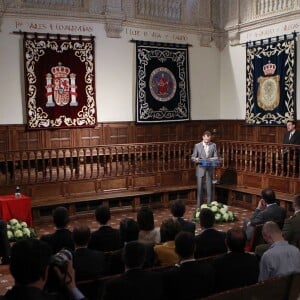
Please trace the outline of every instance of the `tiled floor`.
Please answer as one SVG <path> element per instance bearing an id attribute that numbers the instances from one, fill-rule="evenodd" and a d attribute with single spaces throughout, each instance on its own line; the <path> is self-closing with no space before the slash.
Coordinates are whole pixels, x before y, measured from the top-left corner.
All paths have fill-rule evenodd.
<path id="1" fill-rule="evenodd" d="M 228 223 L 216 224 L 216 228 L 223 231 L 226 231 L 234 225 L 242 225 L 243 220 L 250 215 L 251 211 L 243 209 L 234 207 L 229 207 L 235 214 L 237 218 L 236 222 Z M 13 285 L 13 280 L 9 273 L 9 266 L 0 266 L 0 295 L 4 295 L 8 288 Z M 112 227 L 118 228 L 120 220 L 126 217 L 136 219 L 136 212 L 129 211 L 127 212 L 112 212 L 112 218 L 110 223 Z M 84 218 L 78 218 L 71 221 L 69 225 L 70 229 L 76 224 L 83 222 L 89 225 L 92 231 L 98 228 L 98 224 L 93 216 Z M 158 228 L 164 218 L 165 219 L 171 217 L 170 211 L 167 209 L 154 209 L 155 224 Z M 39 236 L 43 234 L 53 232 L 54 228 L 52 224 L 48 223 L 34 227 L 38 235 Z M 185 219 L 192 219 L 193 213 L 196 207 L 192 205 L 188 205 L 185 215 Z M 196 234 L 200 232 L 200 228 L 198 223 L 196 226 Z"/>

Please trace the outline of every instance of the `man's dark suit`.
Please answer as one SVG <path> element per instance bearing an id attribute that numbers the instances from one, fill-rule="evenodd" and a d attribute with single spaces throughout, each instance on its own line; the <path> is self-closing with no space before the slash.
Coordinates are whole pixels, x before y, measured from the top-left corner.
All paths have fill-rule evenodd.
<path id="1" fill-rule="evenodd" d="M 133 269 L 124 273 L 116 278 L 109 281 L 105 284 L 103 300 L 158 300 L 162 299 L 163 290 L 162 283 L 162 275 L 158 272 L 153 272 L 145 270 L 139 269 Z"/>
<path id="2" fill-rule="evenodd" d="M 73 258 L 73 266 L 75 270 L 76 274 L 76 281 L 84 280 L 89 279 L 93 279 L 99 277 L 104 274 L 105 266 L 105 257 L 103 252 L 89 249 L 87 248 L 79 248 L 74 251 Z"/>
<path id="3" fill-rule="evenodd" d="M 119 230 L 113 228 L 109 226 L 102 226 L 97 230 L 93 232 L 92 232 L 90 241 L 88 247 L 88 248 L 100 251 L 105 252 L 113 251 L 121 248 L 122 247 L 121 243 Z"/>
<path id="4" fill-rule="evenodd" d="M 176 300 L 182 300 L 199 299 L 207 296 L 213 293 L 214 289 L 214 270 L 210 264 L 199 261 L 187 261 L 169 270 L 166 270 L 163 274 L 163 278 L 165 295 L 165 299 Z"/>
<path id="5" fill-rule="evenodd" d="M 183 219 L 185 218 L 176 218 L 176 220 L 181 224 L 181 228 L 183 232 L 184 231 L 192 233 L 194 236 L 195 232 L 195 223 L 185 220 Z"/>
<path id="6" fill-rule="evenodd" d="M 213 228 L 208 228 L 195 237 L 195 244 L 196 248 L 195 253 L 195 258 L 205 257 L 220 254 L 225 253 L 227 252 L 227 248 L 225 243 L 226 233 L 224 232 L 219 231 Z"/>
<path id="7" fill-rule="evenodd" d="M 124 272 L 125 268 L 124 263 L 122 257 L 123 248 L 112 252 L 109 258 L 107 271 L 108 275 L 119 274 Z M 145 261 L 143 267 L 143 269 L 149 268 L 154 266 L 158 264 L 158 258 L 157 258 L 153 248 L 153 245 L 148 244 L 144 244 L 146 250 L 146 254 Z"/>
<path id="8" fill-rule="evenodd" d="M 282 231 L 284 237 L 289 243 L 294 245 L 298 247 L 300 245 L 298 244 L 300 241 L 300 212 L 299 210 L 296 214 L 285 220 Z"/>
<path id="9" fill-rule="evenodd" d="M 300 132 L 296 130 L 292 136 L 290 140 L 289 136 L 290 138 L 290 132 L 286 132 L 284 135 L 283 140 L 283 144 L 287 144 L 300 145 Z"/>
<path id="10" fill-rule="evenodd" d="M 295 131 L 291 137 L 290 139 L 290 132 L 286 132 L 284 135 L 283 140 L 283 144 L 298 145 L 300 145 L 300 132 L 296 130 Z M 285 149 L 284 152 L 283 158 L 284 162 L 283 164 L 284 164 L 283 168 L 284 172 L 287 172 L 287 167 L 288 151 L 289 153 L 289 159 L 292 161 L 294 158 L 294 150 L 290 149 L 291 150 Z M 299 171 L 299 160 L 300 152 L 298 149 L 295 154 L 295 172 L 298 173 Z"/>
<path id="11" fill-rule="evenodd" d="M 255 255 L 247 253 L 230 252 L 221 256 L 216 258 L 213 262 L 214 270 L 215 268 L 216 287 L 216 291 L 221 291 L 244 286 L 256 283 L 258 279 L 259 271 L 259 263 Z"/>
<path id="12" fill-rule="evenodd" d="M 260 224 L 263 224 L 268 221 L 273 221 L 280 225 L 282 227 L 283 224 L 286 217 L 286 210 L 278 205 L 277 203 L 273 203 L 273 204 L 266 205 L 268 206 L 263 210 L 255 209 L 250 219 L 250 225 L 253 226 Z"/>
<path id="13" fill-rule="evenodd" d="M 74 243 L 72 237 L 72 233 L 69 229 L 65 228 L 61 228 L 63 229 L 57 229 L 53 234 L 49 234 L 43 235 L 40 239 L 48 244 L 52 250 L 53 255 L 54 254 L 58 252 L 62 249 L 65 248 L 73 251 L 74 249 Z"/>

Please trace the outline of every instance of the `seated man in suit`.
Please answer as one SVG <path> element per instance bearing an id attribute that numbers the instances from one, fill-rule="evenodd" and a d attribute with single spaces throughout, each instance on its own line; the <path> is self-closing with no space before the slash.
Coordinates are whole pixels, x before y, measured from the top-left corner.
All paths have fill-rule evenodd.
<path id="1" fill-rule="evenodd" d="M 195 257 L 198 258 L 210 256 L 225 253 L 227 252 L 227 248 L 225 242 L 226 235 L 225 232 L 219 231 L 213 228 L 215 220 L 214 214 L 211 210 L 207 208 L 203 208 L 200 213 L 199 218 L 202 231 L 195 238 L 196 247 L 195 250 Z"/>
<path id="2" fill-rule="evenodd" d="M 244 219 L 244 228 L 246 232 L 247 238 L 249 241 L 253 235 L 254 227 L 259 224 L 263 224 L 268 221 L 273 221 L 277 223 L 281 228 L 283 224 L 286 217 L 286 210 L 277 204 L 276 199 L 275 192 L 269 188 L 264 188 L 261 193 L 262 198 L 259 202 L 257 207 L 253 213 L 250 219 Z"/>
<path id="3" fill-rule="evenodd" d="M 100 225 L 99 229 L 93 232 L 92 232 L 90 241 L 88 247 L 91 249 L 97 250 L 105 252 L 113 251 L 121 248 L 122 247 L 121 243 L 119 230 L 115 229 L 108 225 L 108 223 L 111 217 L 110 211 L 108 207 L 103 205 L 101 205 L 96 208 L 95 212 L 95 216 Z"/>
<path id="4" fill-rule="evenodd" d="M 282 232 L 279 227 L 276 223 L 272 221 L 267 221 L 263 226 L 262 232 L 263 236 L 266 241 L 270 246 L 268 250 L 264 252 L 260 261 L 260 266 L 259 281 L 262 281 L 271 278 L 288 275 L 294 273 L 300 273 L 300 252 L 298 248 L 293 245 L 291 245 L 283 239 Z"/>
<path id="5" fill-rule="evenodd" d="M 76 281 L 91 279 L 97 278 L 104 274 L 105 266 L 105 260 L 104 253 L 100 251 L 89 249 L 87 247 L 90 239 L 91 233 L 90 228 L 86 225 L 78 225 L 73 230 L 73 238 L 75 245 L 75 250 L 73 256 L 73 265 L 76 272 Z"/>
<path id="6" fill-rule="evenodd" d="M 74 249 L 74 243 L 72 237 L 72 233 L 67 227 L 69 220 L 68 209 L 62 206 L 59 206 L 54 209 L 53 214 L 53 221 L 56 228 L 55 232 L 51 234 L 42 235 L 40 239 L 44 241 L 49 245 L 52 250 L 53 255 L 54 254 L 58 252 L 62 249 L 65 248 L 73 251 Z"/>
<path id="7" fill-rule="evenodd" d="M 158 272 L 153 272 L 142 269 L 146 254 L 145 245 L 137 241 L 131 241 L 124 246 L 123 253 L 123 258 L 125 266 L 125 272 L 120 276 L 107 282 L 106 282 L 104 290 L 103 300 L 161 300 L 163 292 L 162 285 L 162 275 Z"/>
<path id="8" fill-rule="evenodd" d="M 200 260 L 196 261 L 194 257 L 195 239 L 194 235 L 188 232 L 181 231 L 176 237 L 175 242 L 175 250 L 179 258 L 179 263 L 171 269 L 167 269 L 163 274 L 164 289 L 166 297 L 166 299 L 179 300 L 186 299 L 184 300 L 197 299 L 210 295 L 214 290 L 214 271 L 211 265 Z"/>
<path id="9" fill-rule="evenodd" d="M 294 215 L 289 218 L 285 219 L 284 225 L 282 230 L 283 236 L 289 243 L 298 247 L 300 246 L 300 195 L 296 195 L 294 199 L 293 204 L 294 211 Z"/>
<path id="10" fill-rule="evenodd" d="M 7 300 L 50 300 L 67 299 L 80 300 L 85 298 L 75 285 L 75 272 L 73 268 L 71 260 L 66 261 L 67 267 L 67 272 L 69 276 L 65 276 L 58 267 L 54 268 L 62 285 L 64 285 L 68 292 L 68 294 L 65 298 L 62 294 L 50 294 L 45 291 L 44 290 L 48 276 L 49 265 L 51 260 L 51 255 L 52 251 L 46 243 L 37 239 L 25 239 L 16 242 L 12 247 L 11 252 L 11 256 L 10 271 L 15 281 L 15 285 L 3 296 L 0 299 Z"/>
<path id="11" fill-rule="evenodd" d="M 125 247 L 126 244 L 131 241 L 137 241 L 139 233 L 139 227 L 137 221 L 130 218 L 126 218 L 120 221 L 120 232 L 121 240 Z M 122 253 L 124 248 L 117 250 L 112 252 L 109 258 L 108 271 L 109 276 L 113 274 L 124 273 L 125 267 L 122 257 Z M 153 247 L 151 244 L 144 243 L 146 251 L 146 255 L 144 263 L 143 268 L 153 267 L 156 262 L 156 256 L 154 252 Z"/>
<path id="12" fill-rule="evenodd" d="M 213 265 L 215 269 L 216 283 L 216 290 L 221 291 L 241 287 L 252 284 L 256 283 L 258 279 L 259 271 L 259 263 L 255 255 L 249 253 L 245 253 L 244 249 L 246 244 L 246 233 L 242 228 L 238 227 L 233 227 L 227 231 L 226 238 L 226 242 L 229 252 L 223 255 L 218 257 L 214 260 Z"/>
<path id="13" fill-rule="evenodd" d="M 173 201 L 171 204 L 170 209 L 173 216 L 181 225 L 181 229 L 184 231 L 190 232 L 193 234 L 195 234 L 195 223 L 185 220 L 183 217 L 184 214 L 186 209 L 183 201 L 178 199 L 178 200 Z"/>

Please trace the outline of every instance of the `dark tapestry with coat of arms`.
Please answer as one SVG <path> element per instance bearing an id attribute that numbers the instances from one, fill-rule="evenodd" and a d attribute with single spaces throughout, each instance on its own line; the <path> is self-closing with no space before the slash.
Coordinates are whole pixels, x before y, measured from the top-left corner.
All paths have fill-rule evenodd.
<path id="1" fill-rule="evenodd" d="M 149 123 L 188 121 L 190 118 L 189 74 L 188 67 L 188 45 L 159 43 L 140 41 L 136 41 L 136 72 L 137 76 L 136 85 L 136 123 Z"/>
<path id="2" fill-rule="evenodd" d="M 94 38 L 92 37 L 47 35 L 24 33 L 23 45 L 24 55 L 25 79 L 25 95 L 27 115 L 27 129 L 50 129 L 83 127 L 94 127 L 96 123 L 95 77 L 94 60 Z"/>
<path id="3" fill-rule="evenodd" d="M 282 38 L 269 39 L 266 44 L 262 41 L 249 43 L 247 43 L 246 56 L 246 123 L 250 125 L 260 125 L 277 126 L 284 125 L 289 120 L 296 120 L 296 38 L 294 33 L 291 38 L 284 37 Z"/>

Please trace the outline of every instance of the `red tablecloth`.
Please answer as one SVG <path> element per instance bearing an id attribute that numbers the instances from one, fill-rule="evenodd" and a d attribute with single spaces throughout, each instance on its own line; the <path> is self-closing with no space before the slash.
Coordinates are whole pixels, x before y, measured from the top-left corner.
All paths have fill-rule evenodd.
<path id="1" fill-rule="evenodd" d="M 16 199 L 14 195 L 0 195 L 0 216 L 3 220 L 8 221 L 13 218 L 18 219 L 18 220 L 27 222 L 28 226 L 32 226 L 31 202 L 31 201 L 30 197 L 23 195 L 22 194 L 20 198 Z"/>

